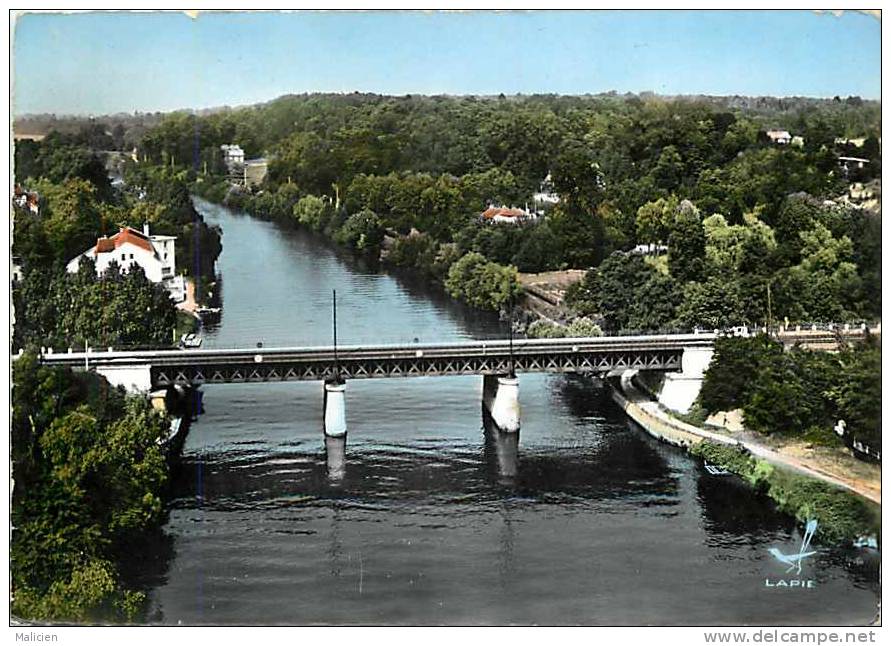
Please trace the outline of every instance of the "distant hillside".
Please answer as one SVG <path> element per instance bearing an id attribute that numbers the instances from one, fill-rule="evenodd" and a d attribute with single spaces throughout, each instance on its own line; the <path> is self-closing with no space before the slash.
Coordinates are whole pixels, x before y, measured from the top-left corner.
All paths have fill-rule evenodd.
<path id="1" fill-rule="evenodd" d="M 730 110 L 737 110 L 757 115 L 777 117 L 777 127 L 789 127 L 791 119 L 803 110 L 859 108 L 880 113 L 881 102 L 853 97 L 841 97 L 827 98 L 805 97 L 682 95 L 659 95 L 651 92 L 627 93 L 606 92 L 597 94 L 573 95 L 540 94 L 522 95 L 453 96 L 448 98 L 473 98 L 483 101 L 497 99 L 511 101 L 569 99 L 592 100 L 610 98 L 632 100 L 704 103 Z M 124 129 L 127 143 L 137 144 L 145 132 L 162 122 L 166 116 L 176 113 L 194 114 L 198 116 L 255 109 L 295 99 L 324 98 L 340 97 L 345 100 L 374 101 L 400 97 L 357 92 L 349 94 L 317 93 L 287 94 L 268 101 L 246 106 L 222 106 L 193 110 L 188 109 L 165 112 L 140 113 L 118 113 L 110 115 L 90 116 L 43 114 L 26 114 L 14 119 L 14 134 L 19 135 L 45 135 L 52 131 L 70 134 L 76 134 L 98 122 L 106 126 L 109 133 L 120 124 Z M 407 95 L 420 98 L 426 95 Z M 854 137 L 862 133 L 848 133 Z"/>

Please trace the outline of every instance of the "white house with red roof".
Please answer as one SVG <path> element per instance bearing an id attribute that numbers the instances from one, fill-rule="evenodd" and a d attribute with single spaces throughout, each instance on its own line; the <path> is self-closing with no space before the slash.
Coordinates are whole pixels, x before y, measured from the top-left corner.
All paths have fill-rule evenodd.
<path id="1" fill-rule="evenodd" d="M 141 267 L 146 276 L 151 282 L 163 284 L 176 302 L 181 302 L 186 298 L 185 284 L 182 276 L 177 276 L 175 269 L 175 236 L 151 235 L 149 231 L 149 225 L 145 224 L 142 232 L 130 227 L 122 227 L 119 232 L 112 236 L 99 238 L 94 246 L 71 260 L 67 265 L 68 272 L 75 273 L 79 270 L 81 259 L 88 258 L 94 261 L 97 274 L 103 274 L 112 262 L 116 262 L 121 271 L 125 272 L 135 265 Z"/>
<path id="2" fill-rule="evenodd" d="M 518 224 L 524 221 L 537 219 L 537 214 L 523 209 L 512 207 L 508 207 L 505 205 L 498 207 L 491 205 L 480 215 L 481 220 L 497 223 L 501 223 Z"/>

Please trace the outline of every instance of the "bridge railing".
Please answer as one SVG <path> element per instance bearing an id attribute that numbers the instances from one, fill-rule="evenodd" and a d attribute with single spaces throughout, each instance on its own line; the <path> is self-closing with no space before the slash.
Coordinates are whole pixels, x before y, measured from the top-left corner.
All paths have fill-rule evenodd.
<path id="1" fill-rule="evenodd" d="M 51 348 L 44 348 L 40 358 L 46 362 L 72 365 L 96 360 L 105 364 L 149 363 L 155 365 L 211 362 L 228 360 L 244 362 L 270 360 L 328 361 L 334 358 L 334 346 L 302 347 L 226 348 L 128 351 L 111 348 L 99 349 L 89 348 L 85 351 L 54 352 Z M 540 353 L 618 352 L 623 351 L 669 350 L 713 345 L 714 334 L 703 334 L 561 338 L 551 339 L 519 339 L 512 342 L 512 352 L 518 356 Z M 478 341 L 465 341 L 436 344 L 431 343 L 337 346 L 337 357 L 344 359 L 407 359 L 429 356 L 438 358 L 463 357 L 475 355 L 508 356 L 511 351 L 511 341 L 502 339 Z"/>

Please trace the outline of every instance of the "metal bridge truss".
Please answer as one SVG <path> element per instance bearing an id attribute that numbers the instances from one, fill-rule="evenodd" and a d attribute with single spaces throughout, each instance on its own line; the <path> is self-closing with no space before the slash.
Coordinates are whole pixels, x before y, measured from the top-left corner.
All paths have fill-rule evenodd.
<path id="1" fill-rule="evenodd" d="M 460 357 L 343 358 L 336 365 L 330 360 L 277 360 L 265 356 L 262 361 L 245 362 L 233 362 L 168 366 L 156 365 L 151 368 L 152 383 L 159 386 L 284 381 L 320 381 L 334 379 L 336 374 L 345 379 L 420 377 L 462 375 L 485 375 L 508 374 L 512 365 L 515 372 L 538 372 L 603 374 L 615 370 L 636 369 L 640 370 L 673 371 L 681 370 L 682 348 L 666 349 L 613 351 L 545 352 L 514 355 L 513 360 L 507 355 L 488 355 Z"/>

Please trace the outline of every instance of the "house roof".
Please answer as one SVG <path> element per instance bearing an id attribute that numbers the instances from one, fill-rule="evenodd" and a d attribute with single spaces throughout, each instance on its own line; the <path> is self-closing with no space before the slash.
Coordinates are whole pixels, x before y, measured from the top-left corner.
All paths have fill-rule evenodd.
<path id="1" fill-rule="evenodd" d="M 498 207 L 488 207 L 488 209 L 482 213 L 482 217 L 486 219 L 491 219 L 497 216 L 512 218 L 515 217 L 523 217 L 527 216 L 527 213 L 521 209 L 516 208 Z"/>
<path id="2" fill-rule="evenodd" d="M 149 238 L 142 233 L 130 227 L 123 227 L 118 233 L 110 237 L 99 238 L 95 248 L 94 255 L 113 251 L 123 245 L 129 243 L 148 251 L 154 254 L 154 249 Z"/>

